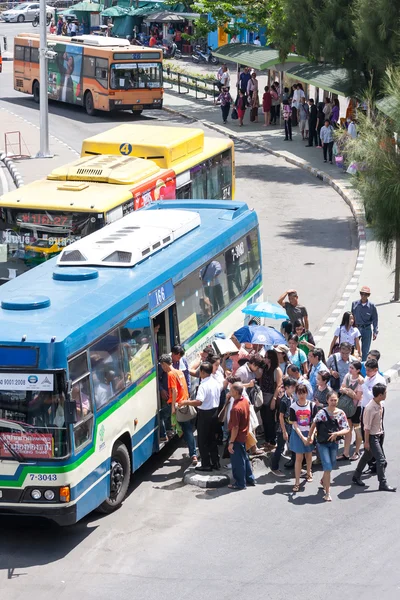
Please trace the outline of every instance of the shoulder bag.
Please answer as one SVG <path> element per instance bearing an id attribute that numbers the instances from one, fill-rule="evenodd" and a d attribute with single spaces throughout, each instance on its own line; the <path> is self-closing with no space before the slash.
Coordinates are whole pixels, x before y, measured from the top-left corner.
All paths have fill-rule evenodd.
<path id="1" fill-rule="evenodd" d="M 181 407 L 179 405 L 176 405 L 175 412 L 178 423 L 189 421 L 195 418 L 197 414 L 197 412 L 194 406 L 188 405 Z"/>
<path id="2" fill-rule="evenodd" d="M 341 327 L 340 325 L 339 332 L 339 342 L 334 345 L 332 350 L 332 354 L 338 353 L 340 349 L 341 337 Z"/>
<path id="3" fill-rule="evenodd" d="M 330 379 L 330 386 L 334 391 L 338 392 L 340 388 L 340 377 L 337 378 L 333 376 L 331 376 Z M 334 360 L 335 371 L 338 372 L 338 366 L 336 356 L 337 355 L 333 354 Z"/>
<path id="4" fill-rule="evenodd" d="M 329 443 L 329 438 L 331 434 L 335 432 L 340 430 L 338 421 L 336 419 L 332 419 L 326 409 L 322 409 L 325 413 L 328 421 L 318 421 L 316 425 L 317 427 L 317 442 L 320 444 L 324 444 Z"/>
<path id="5" fill-rule="evenodd" d="M 352 397 L 342 393 L 340 396 L 337 407 L 342 410 L 346 415 L 346 417 L 351 419 L 355 413 L 357 408 Z M 347 374 L 343 382 L 345 386 L 355 390 L 358 386 L 358 379 L 355 388 L 350 385 L 349 381 L 349 377 Z"/>

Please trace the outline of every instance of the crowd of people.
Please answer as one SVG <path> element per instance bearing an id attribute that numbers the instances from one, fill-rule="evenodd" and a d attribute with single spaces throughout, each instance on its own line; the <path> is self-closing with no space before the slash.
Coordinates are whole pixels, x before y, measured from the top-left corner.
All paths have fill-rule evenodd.
<path id="1" fill-rule="evenodd" d="M 265 86 L 262 97 L 256 72 L 248 67 L 244 67 L 238 78 L 237 84 L 236 99 L 233 99 L 231 94 L 230 75 L 228 67 L 225 63 L 219 69 L 216 76 L 221 91 L 216 101 L 221 107 L 223 121 L 225 125 L 232 107 L 231 118 L 238 121 L 241 128 L 244 124 L 246 109 L 250 110 L 250 122 L 258 122 L 260 105 L 264 116 L 264 127 L 275 126 L 281 114 L 283 120 L 285 141 L 293 141 L 292 135 L 293 127 L 298 126 L 302 139 L 307 142 L 306 147 L 316 147 L 322 150 L 324 162 L 333 163 L 334 133 L 340 126 L 340 107 L 338 98 L 331 99 L 327 96 L 324 101 L 316 103 L 312 97 L 307 100 L 302 83 L 295 83 L 290 90 L 287 86 L 281 89 L 280 83 L 276 81 L 269 86 Z M 356 125 L 350 110 L 345 125 L 346 133 L 353 138 L 357 136 Z"/>
<path id="2" fill-rule="evenodd" d="M 341 324 L 336 328 L 327 357 L 322 349 L 316 346 L 310 327 L 307 309 L 299 301 L 297 292 L 293 289 L 285 291 L 278 300 L 287 313 L 287 320 L 282 323 L 281 334 L 287 342 L 267 347 L 261 344 L 242 344 L 232 335 L 236 350 L 222 356 L 218 355 L 213 344 L 204 348 L 189 366 L 183 346 L 175 346 L 171 353 L 160 356 L 159 383 L 163 401 L 161 433 L 163 440 L 176 433 L 182 435 L 188 447 L 190 459 L 198 472 L 207 473 L 221 469 L 220 458 L 229 458 L 232 475 L 231 489 L 240 490 L 256 484 L 250 457 L 269 453 L 271 474 L 278 478 L 288 477 L 294 471 L 294 494 L 303 489 L 302 476 L 307 483 L 313 480 L 313 469 L 321 464 L 323 473 L 320 483 L 325 501 L 330 502 L 331 473 L 337 463 L 358 463 L 352 475 L 352 484 L 363 487 L 362 475 L 367 465 L 369 473 L 377 473 L 380 491 L 396 491 L 386 480 L 386 460 L 384 450 L 384 402 L 387 390 L 385 379 L 379 369 L 380 352 L 369 348 L 378 335 L 378 315 L 376 307 L 370 300 L 370 289 L 365 286 L 360 289 L 360 299 L 353 302 L 350 311 L 344 313 Z M 343 452 L 339 454 L 339 443 L 343 439 Z M 284 463 L 282 471 L 281 463 L 284 453 L 288 460 Z M 194 435 L 197 428 L 198 453 Z"/>

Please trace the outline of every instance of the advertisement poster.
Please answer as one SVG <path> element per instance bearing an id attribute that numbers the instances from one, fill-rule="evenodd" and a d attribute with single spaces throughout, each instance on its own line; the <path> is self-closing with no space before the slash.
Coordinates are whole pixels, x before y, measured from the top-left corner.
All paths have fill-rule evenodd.
<path id="1" fill-rule="evenodd" d="M 53 438 L 52 434 L 26 433 L 2 433 L 0 440 L 0 457 L 10 457 L 13 456 L 7 446 L 25 458 L 39 459 L 53 458 Z"/>
<path id="2" fill-rule="evenodd" d="M 148 347 L 141 350 L 140 349 L 130 361 L 131 382 L 135 382 L 136 381 L 145 374 L 153 368 L 153 362 L 151 349 L 148 345 Z"/>
<path id="3" fill-rule="evenodd" d="M 54 59 L 49 60 L 48 73 L 48 92 L 49 98 L 74 104 L 83 104 L 82 76 L 83 56 L 83 48 L 69 44 L 57 44 L 51 49 L 57 53 Z"/>
<path id="4" fill-rule="evenodd" d="M 155 201 L 162 200 L 176 199 L 176 183 L 175 176 L 172 174 L 166 173 L 161 176 L 154 182 L 154 180 L 138 187 L 133 190 L 134 200 L 134 209 L 137 210 Z"/>

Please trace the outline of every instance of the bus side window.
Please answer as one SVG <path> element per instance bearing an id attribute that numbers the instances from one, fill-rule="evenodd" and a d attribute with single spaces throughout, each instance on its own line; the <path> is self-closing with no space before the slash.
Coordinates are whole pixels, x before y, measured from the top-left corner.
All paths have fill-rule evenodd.
<path id="1" fill-rule="evenodd" d="M 14 59 L 17 60 L 23 61 L 24 59 L 24 47 L 19 45 L 18 45 L 16 46 L 15 47 L 15 54 Z"/>
<path id="2" fill-rule="evenodd" d="M 78 451 L 92 439 L 93 431 L 93 409 L 91 395 L 90 377 L 88 369 L 87 352 L 82 353 L 68 362 L 69 377 L 72 382 L 71 393 L 71 398 L 76 402 L 77 412 L 77 422 L 74 426 L 74 444 L 75 452 Z"/>
<path id="3" fill-rule="evenodd" d="M 84 77 L 93 78 L 95 77 L 95 57 L 85 56 L 83 58 L 83 75 Z"/>
<path id="4" fill-rule="evenodd" d="M 30 62 L 30 47 L 25 47 L 24 50 L 24 61 L 25 63 Z"/>
<path id="5" fill-rule="evenodd" d="M 129 385 L 136 382 L 149 372 L 154 366 L 153 356 L 151 348 L 151 337 L 150 320 L 147 311 L 142 311 L 129 319 L 120 329 L 123 358 L 123 364 L 126 384 Z"/>
<path id="6" fill-rule="evenodd" d="M 95 75 L 96 79 L 103 87 L 108 88 L 108 59 L 96 58 L 96 64 Z"/>
<path id="7" fill-rule="evenodd" d="M 122 359 L 119 329 L 115 329 L 106 335 L 90 348 L 89 352 L 95 401 L 97 410 L 101 409 L 105 405 L 115 396 L 125 389 L 125 382 L 122 364 Z"/>

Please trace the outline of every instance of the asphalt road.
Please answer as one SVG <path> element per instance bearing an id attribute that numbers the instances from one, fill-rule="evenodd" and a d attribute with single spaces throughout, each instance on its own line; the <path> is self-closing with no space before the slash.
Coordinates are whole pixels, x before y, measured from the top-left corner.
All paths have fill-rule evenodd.
<path id="1" fill-rule="evenodd" d="M 70 529 L 60 529 L 48 523 L 19 522 L 14 519 L 0 519 L 2 541 L 0 547 L 0 594 L 8 600 L 44 600 L 78 598 L 89 600 L 127 600 L 152 599 L 177 600 L 229 599 L 278 600 L 322 600 L 333 595 L 342 600 L 365 599 L 395 600 L 399 598 L 400 576 L 397 568 L 400 545 L 399 494 L 377 492 L 377 477 L 365 477 L 367 487 L 362 489 L 351 485 L 351 475 L 354 464 L 340 467 L 334 473 L 331 504 L 324 503 L 318 487 L 321 471 L 315 471 L 313 483 L 304 484 L 302 491 L 295 495 L 291 492 L 293 479 L 277 480 L 264 468 L 258 471 L 257 486 L 241 492 L 231 492 L 226 489 L 207 491 L 181 485 L 182 467 L 181 453 L 179 449 L 155 458 L 136 474 L 129 498 L 117 513 L 103 518 L 93 515 Z M 400 383 L 391 386 L 386 405 L 386 434 L 385 447 L 388 460 L 388 481 L 393 485 L 400 484 L 398 464 L 400 457 L 396 424 L 400 418 L 400 406 L 397 400 L 400 389 Z"/>
<path id="2" fill-rule="evenodd" d="M 301 301 L 308 307 L 311 329 L 315 331 L 321 326 L 338 300 L 354 269 L 357 243 L 356 230 L 349 208 L 334 190 L 300 169 L 280 159 L 252 148 L 239 141 L 235 146 L 236 154 L 237 200 L 244 200 L 257 211 L 260 221 L 263 253 L 264 297 L 274 302 L 284 290 L 293 287 L 298 289 Z M 117 124 L 132 123 L 132 113 L 125 112 L 114 114 L 100 113 L 90 119 L 81 108 L 50 102 L 50 133 L 79 152 L 82 139 L 106 130 Z M 0 105 L 34 124 L 39 125 L 39 110 L 30 97 L 13 90 L 12 63 L 8 62 L 4 66 L 1 82 L 1 94 Z M 161 123 L 166 125 L 189 124 L 202 127 L 208 135 L 221 136 L 216 132 L 205 128 L 200 121 L 188 121 L 164 111 L 147 111 L 137 122 L 149 124 L 149 135 L 151 126 Z M 30 176 L 23 175 L 27 183 L 36 177 L 34 165 Z"/>

